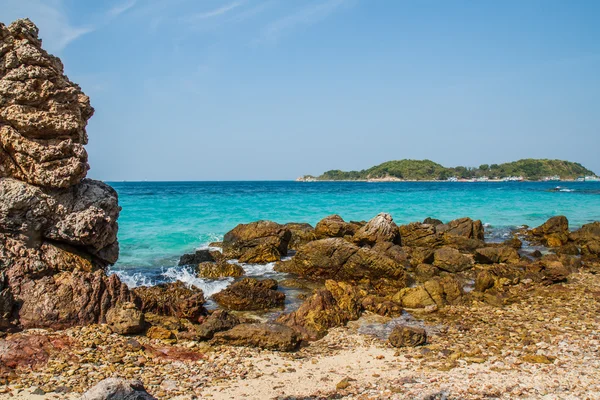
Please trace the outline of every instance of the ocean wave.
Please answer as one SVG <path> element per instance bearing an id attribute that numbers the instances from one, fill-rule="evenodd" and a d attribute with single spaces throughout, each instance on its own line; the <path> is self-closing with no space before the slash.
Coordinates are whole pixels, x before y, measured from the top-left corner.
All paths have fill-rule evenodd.
<path id="1" fill-rule="evenodd" d="M 126 284 L 129 288 L 133 288 L 143 286 L 152 286 L 156 283 L 148 276 L 140 272 L 130 273 L 126 271 L 122 270 L 114 270 L 109 272 L 116 274 L 122 282 Z"/>
<path id="2" fill-rule="evenodd" d="M 166 282 L 171 282 L 180 281 L 188 285 L 194 286 L 201 289 L 204 293 L 205 297 L 209 297 L 218 292 L 224 289 L 233 282 L 233 278 L 229 278 L 214 280 L 209 280 L 197 277 L 192 269 L 188 267 L 171 267 L 161 274 L 166 278 Z"/>

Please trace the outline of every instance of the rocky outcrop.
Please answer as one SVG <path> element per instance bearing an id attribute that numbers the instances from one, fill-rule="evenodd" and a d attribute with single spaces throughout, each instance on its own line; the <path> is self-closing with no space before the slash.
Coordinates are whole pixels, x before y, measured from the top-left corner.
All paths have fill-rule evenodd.
<path id="1" fill-rule="evenodd" d="M 564 216 L 556 216 L 549 219 L 542 225 L 529 231 L 529 238 L 531 241 L 540 243 L 548 246 L 549 247 L 559 247 L 567 243 L 569 238 L 569 224 L 567 218 Z"/>
<path id="2" fill-rule="evenodd" d="M 232 230 L 225 234 L 223 241 L 223 253 L 226 258 L 233 259 L 237 258 L 241 263 L 265 263 L 278 261 L 283 257 L 287 255 L 288 246 L 291 238 L 291 232 L 286 226 L 269 221 L 259 221 L 246 224 L 241 224 L 237 226 Z"/>
<path id="3" fill-rule="evenodd" d="M 278 285 L 276 280 L 272 279 L 259 280 L 251 278 L 244 278 L 212 296 L 212 298 L 225 308 L 238 311 L 261 310 L 283 307 L 285 299 L 285 294 L 276 290 Z"/>
<path id="4" fill-rule="evenodd" d="M 109 399 L 114 400 L 156 400 L 155 397 L 151 396 L 145 389 L 142 382 L 138 380 L 124 380 L 126 379 L 112 377 L 101 381 L 83 394 L 80 400 L 105 400 Z"/>
<path id="5" fill-rule="evenodd" d="M 264 349 L 280 351 L 293 351 L 298 348 L 300 341 L 298 334 L 291 328 L 285 325 L 274 323 L 255 323 L 253 324 L 240 324 L 227 331 L 219 332 L 214 335 L 214 342 L 218 344 L 225 344 L 239 346 L 258 347 Z"/>
<path id="6" fill-rule="evenodd" d="M 228 330 L 241 323 L 239 319 L 234 315 L 224 310 L 215 310 L 212 314 L 205 319 L 200 326 L 195 329 L 195 335 L 194 339 L 199 341 L 212 339 L 215 333 Z"/>
<path id="7" fill-rule="evenodd" d="M 317 239 L 317 234 L 316 236 L 315 229 L 310 224 L 306 223 L 288 223 L 283 226 L 290 230 L 291 234 L 291 238 L 288 247 L 291 250 L 297 250 L 305 244 L 309 242 Z"/>
<path id="8" fill-rule="evenodd" d="M 397 225 L 393 222 L 393 218 L 388 213 L 380 213 L 357 231 L 352 240 L 359 246 L 366 246 L 364 245 L 372 246 L 377 243 L 386 242 L 391 242 L 395 244 L 400 244 L 400 233 Z"/>
<path id="9" fill-rule="evenodd" d="M 0 177 L 10 177 L 38 186 L 58 188 L 67 188 L 80 182 L 85 176 L 88 169 L 87 154 L 83 146 L 87 143 L 86 124 L 94 111 L 88 98 L 77 85 L 70 81 L 64 74 L 64 68 L 60 60 L 42 49 L 37 27 L 30 20 L 25 19 L 16 21 L 8 26 L 0 24 L 0 155 Z"/>
<path id="10" fill-rule="evenodd" d="M 210 250 L 206 249 L 201 249 L 189 254 L 185 254 L 181 256 L 178 265 L 181 266 L 198 265 L 205 262 L 214 262 L 215 260 Z"/>
<path id="11" fill-rule="evenodd" d="M 186 286 L 183 282 L 177 281 L 178 282 L 161 284 L 150 287 L 139 287 L 134 289 L 134 293 L 138 296 L 141 305 L 140 307 L 141 311 L 153 313 L 159 315 L 186 319 L 194 322 L 198 322 L 199 318 L 207 314 L 206 309 L 202 306 L 205 302 L 204 296 L 202 290 L 193 286 Z"/>
<path id="12" fill-rule="evenodd" d="M 3 329 L 40 327 L 57 328 L 105 321 L 107 311 L 119 304 L 136 299 L 116 276 L 107 277 L 103 269 L 116 261 L 118 256 L 117 221 L 120 210 L 115 190 L 101 182 L 84 179 L 88 168 L 86 151 L 83 146 L 87 143 L 86 125 L 93 112 L 88 97 L 64 75 L 62 61 L 42 50 L 37 28 L 30 20 L 17 20 L 8 27 L 0 23 L 0 199 L 0 299 L 0 325 Z"/>
<path id="13" fill-rule="evenodd" d="M 302 338 L 306 340 L 315 340 L 324 336 L 329 328 L 345 325 L 349 321 L 358 319 L 362 311 L 362 299 L 365 294 L 355 287 L 346 283 L 327 280 L 325 289 L 319 290 L 304 302 L 296 311 L 281 316 L 277 321 L 291 327 L 298 331 Z"/>
<path id="14" fill-rule="evenodd" d="M 245 272 L 243 268 L 237 264 L 232 263 L 224 261 L 215 262 L 204 262 L 198 265 L 197 269 L 197 273 L 198 277 L 208 279 L 217 279 L 227 277 L 241 277 Z"/>
<path id="15" fill-rule="evenodd" d="M 520 257 L 517 251 L 511 247 L 504 246 L 500 247 L 487 247 L 475 250 L 474 258 L 476 262 L 483 264 L 510 263 L 515 263 L 520 261 Z"/>
<path id="16" fill-rule="evenodd" d="M 382 253 L 366 248 L 359 247 L 341 238 L 329 238 L 311 242 L 302 247 L 291 260 L 279 263 L 275 266 L 275 270 L 294 274 L 311 279 L 331 279 L 339 281 L 358 281 L 366 279 L 372 281 L 383 279 L 399 288 L 404 287 L 406 283 L 406 275 L 403 266 Z"/>
<path id="17" fill-rule="evenodd" d="M 473 263 L 472 259 L 453 248 L 449 247 L 444 247 L 437 249 L 434 253 L 434 258 L 433 265 L 442 270 L 453 273 L 464 271 L 472 267 Z"/>
<path id="18" fill-rule="evenodd" d="M 449 304 L 455 304 L 460 301 L 464 293 L 461 284 L 454 278 L 448 275 L 442 278 L 435 278 L 427 281 L 422 285 L 414 287 L 402 289 L 392 297 L 392 300 L 406 308 L 415 309 L 431 307 L 440 308 Z"/>
<path id="19" fill-rule="evenodd" d="M 332 215 L 322 219 L 322 220 L 318 222 L 315 228 L 315 234 L 318 239 L 331 238 L 337 237 L 342 238 L 348 236 L 353 236 L 359 227 L 355 224 L 353 224 L 346 222 L 338 215 Z"/>
<path id="20" fill-rule="evenodd" d="M 438 220 L 424 220 L 431 223 L 420 223 L 416 222 L 405 225 L 399 227 L 403 247 L 404 246 L 417 247 L 426 247 L 431 248 L 446 245 L 462 250 L 472 250 L 479 247 L 483 247 L 484 233 L 484 229 L 481 221 L 466 217 L 451 221 L 446 224 L 437 224 Z"/>

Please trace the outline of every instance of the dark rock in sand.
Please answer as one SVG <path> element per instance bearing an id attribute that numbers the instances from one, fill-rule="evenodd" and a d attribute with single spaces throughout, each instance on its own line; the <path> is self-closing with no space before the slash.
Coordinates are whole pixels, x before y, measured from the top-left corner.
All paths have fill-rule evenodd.
<path id="1" fill-rule="evenodd" d="M 234 283 L 225 289 L 212 296 L 214 300 L 227 309 L 239 311 L 262 310 L 283 307 L 285 299 L 285 294 L 277 291 L 277 281 L 273 279 L 258 280 L 253 278 L 246 278 Z"/>
<path id="2" fill-rule="evenodd" d="M 392 297 L 392 300 L 406 308 L 416 309 L 430 307 L 440 308 L 448 304 L 453 304 L 460 300 L 464 293 L 462 287 L 458 281 L 450 276 L 432 279 L 419 286 L 402 289 Z"/>
<path id="3" fill-rule="evenodd" d="M 156 400 L 155 397 L 151 396 L 145 389 L 142 382 L 138 380 L 124 380 L 126 379 L 112 377 L 101 381 L 82 395 L 81 400 Z"/>
<path id="4" fill-rule="evenodd" d="M 181 256 L 178 264 L 179 266 L 196 265 L 206 262 L 214 262 L 215 260 L 210 250 L 206 249 L 201 249 L 203 250 L 198 250 L 194 253 L 189 254 L 185 254 Z"/>
<path id="5" fill-rule="evenodd" d="M 200 326 L 195 329 L 195 340 L 199 340 L 199 341 L 212 339 L 215 333 L 228 330 L 232 328 L 240 323 L 239 319 L 225 310 L 215 310 L 210 316 L 206 318 Z"/>
<path id="6" fill-rule="evenodd" d="M 277 323 L 255 323 L 251 324 L 243 324 L 237 325 L 231 329 L 226 331 L 215 333 L 213 341 L 218 344 L 225 344 L 237 346 L 246 346 L 279 351 L 293 351 L 298 348 L 300 341 L 297 332 L 290 327 Z"/>
<path id="7" fill-rule="evenodd" d="M 197 273 L 198 277 L 202 278 L 211 279 L 216 279 L 226 277 L 239 277 L 244 276 L 245 272 L 243 268 L 237 264 L 231 263 L 224 261 L 215 262 L 205 262 L 198 265 L 197 269 Z"/>
<path id="8" fill-rule="evenodd" d="M 106 315 L 106 323 L 113 332 L 125 335 L 141 333 L 145 327 L 144 314 L 132 303 L 129 302 L 120 304 L 108 311 Z"/>
<path id="9" fill-rule="evenodd" d="M 265 263 L 277 261 L 287 255 L 288 247 L 291 237 L 291 230 L 284 226 L 270 221 L 258 221 L 247 224 L 241 224 L 237 226 L 232 230 L 225 234 L 223 242 L 223 253 L 227 259 L 236 258 L 241 262 L 246 263 Z"/>
<path id="10" fill-rule="evenodd" d="M 141 302 L 141 311 L 145 313 L 150 312 L 158 315 L 167 316 L 172 316 L 178 318 L 184 318 L 197 323 L 199 318 L 207 313 L 203 305 L 205 301 L 202 290 L 193 286 L 187 286 L 183 283 L 178 281 L 173 283 L 167 283 L 149 287 L 139 287 L 134 289 L 135 294 L 138 296 Z"/>
<path id="11" fill-rule="evenodd" d="M 418 346 L 423 345 L 427 342 L 427 335 L 425 330 L 421 328 L 405 326 L 396 326 L 392 331 L 389 337 L 389 341 L 392 346 L 397 347 L 414 347 Z"/>
<path id="12" fill-rule="evenodd" d="M 361 304 L 363 309 L 382 316 L 394 318 L 400 316 L 402 312 L 402 306 L 398 303 L 391 300 L 387 298 L 373 295 L 368 295 L 362 299 Z"/>
<path id="13" fill-rule="evenodd" d="M 371 246 L 375 245 L 376 243 L 389 242 L 396 244 L 400 244 L 400 233 L 397 225 L 393 221 L 391 215 L 384 213 L 380 213 L 357 231 L 354 235 L 353 242 L 360 246 L 366 245 Z"/>

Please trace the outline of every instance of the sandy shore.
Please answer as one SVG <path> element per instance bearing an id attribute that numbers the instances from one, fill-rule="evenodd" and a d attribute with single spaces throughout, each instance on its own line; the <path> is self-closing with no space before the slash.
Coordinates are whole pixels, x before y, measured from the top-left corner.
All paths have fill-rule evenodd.
<path id="1" fill-rule="evenodd" d="M 139 337 L 129 338 L 113 334 L 104 326 L 75 328 L 59 332 L 32 331 L 20 335 L 40 334 L 69 340 L 69 348 L 52 354 L 46 364 L 30 371 L 21 370 L 8 387 L 0 387 L 2 399 L 73 399 L 104 377 L 117 376 L 142 380 L 148 391 L 159 398 L 269 399 L 290 396 L 318 398 L 348 398 L 365 399 L 388 398 L 469 399 L 494 398 L 600 399 L 600 276 L 588 272 L 570 275 L 570 282 L 546 287 L 520 285 L 513 287 L 514 302 L 502 308 L 479 303 L 468 306 L 449 306 L 435 313 L 414 316 L 429 332 L 428 344 L 422 347 L 395 349 L 382 339 L 391 321 L 375 316 L 366 316 L 341 328 L 332 329 L 326 337 L 294 353 L 285 353 L 191 342 L 168 342 Z M 35 388 L 45 391 L 47 395 L 31 395 Z M 359 333 L 365 331 L 377 333 L 380 337 Z"/>

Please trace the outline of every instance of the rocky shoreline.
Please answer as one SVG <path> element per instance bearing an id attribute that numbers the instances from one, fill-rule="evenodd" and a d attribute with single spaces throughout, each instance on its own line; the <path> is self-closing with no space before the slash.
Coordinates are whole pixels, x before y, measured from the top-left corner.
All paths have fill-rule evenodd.
<path id="1" fill-rule="evenodd" d="M 466 217 L 447 222 L 431 219 L 398 226 L 390 215 L 383 212 L 369 221 L 344 221 L 339 215 L 328 216 L 315 225 L 258 221 L 233 227 L 214 248 L 181 256 L 180 264 L 193 267 L 199 277 L 234 280 L 227 288 L 211 296 L 216 307 L 207 307 L 208 300 L 201 289 L 178 282 L 131 289 L 106 270 L 118 259 L 117 221 L 120 210 L 117 194 L 109 185 L 84 178 L 88 169 L 85 126 L 93 113 L 88 97 L 64 75 L 61 61 L 43 51 L 36 26 L 30 20 L 19 20 L 8 26 L 0 25 L 0 239 L 0 396 L 8 398 L 195 398 L 451 398 L 572 396 L 593 398 L 599 389 L 598 312 L 600 297 L 600 222 L 591 222 L 572 232 L 565 216 L 556 216 L 537 228 L 524 227 L 503 243 L 486 243 L 483 223 Z M 249 278 L 240 263 L 275 264 L 274 270 L 287 275 L 285 280 Z M 281 288 L 296 289 L 301 304 L 285 309 L 288 298 Z"/>

